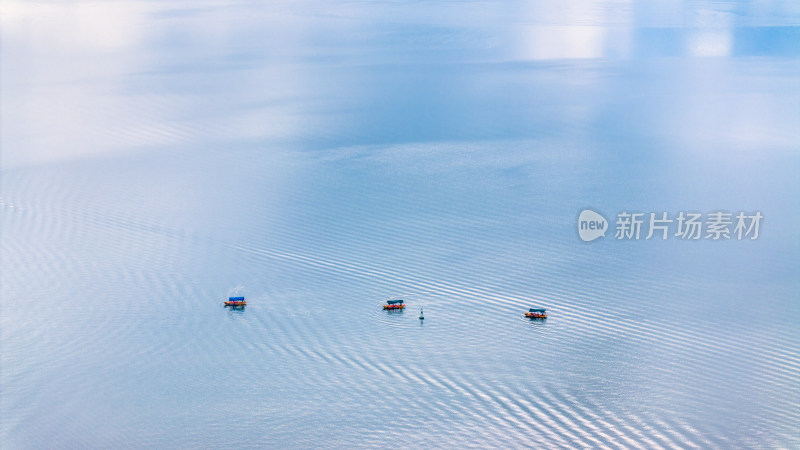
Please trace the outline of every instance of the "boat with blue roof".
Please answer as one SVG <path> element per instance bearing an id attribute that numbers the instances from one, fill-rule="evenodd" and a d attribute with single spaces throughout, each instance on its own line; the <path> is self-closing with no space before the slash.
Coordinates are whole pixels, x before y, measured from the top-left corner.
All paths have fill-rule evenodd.
<path id="1" fill-rule="evenodd" d="M 225 306 L 234 307 L 242 307 L 246 306 L 246 301 L 244 297 L 229 297 L 229 300 L 224 302 Z"/>
<path id="2" fill-rule="evenodd" d="M 383 305 L 383 309 L 386 310 L 401 310 L 405 308 L 404 300 L 400 299 L 395 299 L 397 300 L 388 300 L 386 304 Z"/>

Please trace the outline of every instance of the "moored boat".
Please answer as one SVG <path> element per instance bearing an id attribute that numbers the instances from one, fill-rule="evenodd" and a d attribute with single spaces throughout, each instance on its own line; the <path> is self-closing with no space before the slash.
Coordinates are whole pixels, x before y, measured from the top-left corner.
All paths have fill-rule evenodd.
<path id="1" fill-rule="evenodd" d="M 401 298 L 397 300 L 391 300 L 387 301 L 387 304 L 384 304 L 383 307 L 384 310 L 400 310 L 404 308 L 405 306 L 404 302 Z"/>
<path id="2" fill-rule="evenodd" d="M 239 307 L 247 305 L 244 297 L 230 297 L 229 300 L 224 302 L 225 306 Z"/>
<path id="3" fill-rule="evenodd" d="M 530 308 L 528 312 L 525 313 L 525 317 L 535 319 L 543 319 L 547 318 L 547 316 L 546 309 L 542 308 Z"/>

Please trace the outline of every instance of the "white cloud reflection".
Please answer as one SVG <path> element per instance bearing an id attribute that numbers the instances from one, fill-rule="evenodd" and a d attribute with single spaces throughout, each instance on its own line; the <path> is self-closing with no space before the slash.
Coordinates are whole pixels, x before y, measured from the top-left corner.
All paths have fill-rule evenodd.
<path id="1" fill-rule="evenodd" d="M 51 3 L 8 1 L 3 4 L 2 25 L 3 56 L 2 73 L 2 126 L 3 166 L 49 161 L 103 152 L 115 146 L 120 137 L 108 135 L 118 126 L 120 103 L 115 99 L 122 76 L 136 67 L 137 47 L 141 44 L 145 6 L 131 2 Z M 147 107 L 140 102 L 132 108 Z"/>
<path id="2" fill-rule="evenodd" d="M 606 28 L 591 26 L 532 26 L 523 28 L 518 31 L 517 39 L 519 43 L 516 54 L 517 58 L 533 60 L 591 58 L 600 58 L 605 56 Z"/>
<path id="3" fill-rule="evenodd" d="M 688 37 L 687 53 L 692 56 L 699 57 L 726 57 L 731 55 L 733 40 L 731 29 L 701 29 L 691 31 Z"/>
<path id="4" fill-rule="evenodd" d="M 637 3 L 626 1 L 537 1 L 503 5 L 479 2 L 470 5 L 436 4 L 436 15 L 414 3 L 332 5 L 315 2 L 234 3 L 158 2 L 33 2 L 9 0 L 2 7 L 2 117 L 2 163 L 4 167 L 140 149 L 239 141 L 260 142 L 266 139 L 335 141 L 428 139 L 435 135 L 451 138 L 521 132 L 556 123 L 588 123 L 604 111 L 609 86 L 622 85 L 616 103 L 643 92 L 651 98 L 642 107 L 665 100 L 664 111 L 673 111 L 679 122 L 689 114 L 669 107 L 684 95 L 704 95 L 730 76 L 723 71 L 706 80 L 707 70 L 689 70 L 699 58 L 731 59 L 750 43 L 752 53 L 769 53 L 772 35 L 759 27 L 742 34 L 734 6 L 686 14 L 683 2 Z M 580 60 L 586 59 L 631 59 L 627 67 L 597 67 L 610 70 L 606 78 L 563 64 L 565 70 L 475 72 L 477 66 L 521 61 Z M 530 115 L 507 114 L 498 105 L 518 105 Z M 781 14 L 781 7 L 760 12 L 765 18 Z M 528 106 L 547 99 L 552 111 Z M 767 126 L 741 126 L 756 135 Z M 662 72 L 658 58 L 673 58 Z M 782 51 L 795 51 L 784 37 Z M 638 77 L 655 66 L 654 77 Z M 570 87 L 562 93 L 547 83 Z M 686 85 L 696 87 L 696 92 L 681 93 Z M 638 91 L 627 87 L 639 82 Z M 473 124 L 486 126 L 480 133 Z"/>
<path id="5" fill-rule="evenodd" d="M 533 60 L 581 59 L 628 57 L 630 52 L 632 10 L 630 2 L 623 0 L 588 3 L 576 1 L 556 2 L 535 2 L 525 3 L 514 13 L 517 26 L 511 28 L 511 34 L 514 42 L 512 59 Z"/>
<path id="6" fill-rule="evenodd" d="M 299 112 L 287 98 L 303 92 L 297 81 L 303 77 L 292 65 L 269 64 L 259 52 L 264 47 L 281 50 L 279 35 L 285 44 L 301 38 L 290 34 L 294 22 L 269 17 L 275 26 L 265 28 L 265 16 L 251 17 L 241 8 L 176 10 L 177 6 L 146 2 L 86 2 L 68 3 L 5 1 L 2 11 L 2 110 L 2 167 L 53 162 L 89 156 L 110 155 L 168 145 L 205 144 L 218 138 L 255 139 L 284 136 L 297 130 Z"/>

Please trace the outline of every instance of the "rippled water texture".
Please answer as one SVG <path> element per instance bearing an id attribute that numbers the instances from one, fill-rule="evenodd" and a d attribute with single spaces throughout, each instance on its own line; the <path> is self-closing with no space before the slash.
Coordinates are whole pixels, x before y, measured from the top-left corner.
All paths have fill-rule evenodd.
<path id="1" fill-rule="evenodd" d="M 412 2 L 55 2 L 6 0 L 2 7 L 0 241 L 0 438 L 4 448 L 337 447 L 800 447 L 800 209 L 800 6 L 792 1 Z M 718 241 L 578 239 L 575 220 L 585 207 L 613 217 L 620 211 L 760 211 L 764 217 L 758 240 Z M 248 297 L 245 311 L 227 311 L 221 303 L 230 294 Z M 382 311 L 382 301 L 402 297 L 409 306 L 402 312 Z M 549 309 L 544 322 L 522 319 L 529 306 Z"/>

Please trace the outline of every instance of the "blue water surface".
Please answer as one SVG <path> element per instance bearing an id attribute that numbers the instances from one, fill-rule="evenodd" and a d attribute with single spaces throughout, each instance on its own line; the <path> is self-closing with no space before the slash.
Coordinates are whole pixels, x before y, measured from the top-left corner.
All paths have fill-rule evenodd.
<path id="1" fill-rule="evenodd" d="M 447 2 L 7 1 L 0 16 L 0 440 L 5 448 L 631 447 L 791 448 L 800 446 L 800 237 L 800 7 L 793 2 L 755 1 Z M 671 227 L 669 239 L 615 239 L 616 216 L 622 211 L 677 215 L 681 212 L 762 213 L 758 239 L 682 240 Z M 584 208 L 603 214 L 612 229 L 593 243 L 578 239 L 577 217 Z M 240 311 L 223 308 L 222 301 L 233 295 L 245 295 L 249 306 Z M 529 307 L 548 308 L 544 322 L 522 318 Z M 381 303 L 403 297 L 407 310 L 387 313 Z"/>

